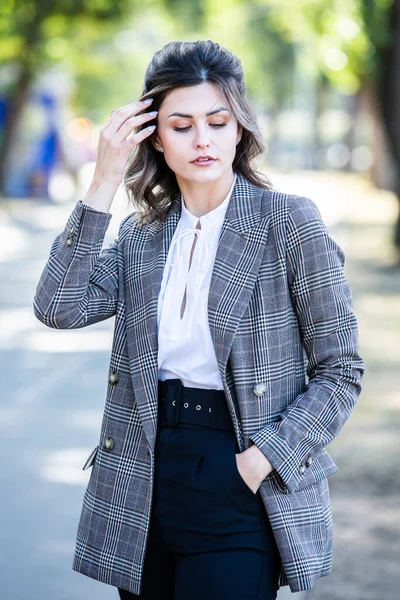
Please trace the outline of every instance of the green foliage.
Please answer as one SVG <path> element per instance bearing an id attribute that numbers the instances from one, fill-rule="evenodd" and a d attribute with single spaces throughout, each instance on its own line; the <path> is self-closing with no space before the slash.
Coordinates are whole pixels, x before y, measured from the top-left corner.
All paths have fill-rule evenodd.
<path id="1" fill-rule="evenodd" d="M 0 11 L 0 58 L 4 61 L 25 62 L 31 64 L 33 69 L 37 69 L 52 62 L 63 59 L 67 53 L 69 44 L 73 39 L 74 30 L 80 22 L 89 24 L 94 22 L 97 26 L 97 35 L 101 37 L 102 31 L 100 25 L 116 22 L 136 5 L 132 0 L 56 0 L 2 0 Z"/>
<path id="2" fill-rule="evenodd" d="M 288 42 L 297 45 L 303 58 L 301 59 L 306 69 L 306 63 L 324 76 L 336 87 L 346 93 L 356 93 L 361 81 L 367 79 L 375 79 L 381 65 L 377 57 L 377 51 L 386 46 L 390 41 L 388 21 L 388 13 L 394 0 L 287 0 L 283 3 L 276 0 L 259 0 L 254 6 L 267 8 L 270 25 Z"/>
<path id="3" fill-rule="evenodd" d="M 176 20 L 182 30 L 191 33 L 201 30 L 207 17 L 207 10 L 206 3 L 201 0 L 165 0 L 165 6 L 167 10 Z"/>
<path id="4" fill-rule="evenodd" d="M 110 104 L 117 106 L 140 94 L 145 68 L 153 53 L 172 39 L 212 39 L 233 50 L 242 60 L 249 92 L 258 105 L 280 106 L 293 91 L 294 72 L 299 70 L 306 77 L 322 77 L 344 93 L 355 93 L 364 79 L 375 81 L 381 67 L 381 54 L 390 42 L 388 15 L 394 0 L 262 0 L 146 0 L 2 0 L 0 8 L 0 61 L 3 65 L 28 66 L 36 73 L 56 63 L 62 64 L 76 75 L 75 105 L 77 110 L 91 109 L 96 117 L 104 117 Z"/>

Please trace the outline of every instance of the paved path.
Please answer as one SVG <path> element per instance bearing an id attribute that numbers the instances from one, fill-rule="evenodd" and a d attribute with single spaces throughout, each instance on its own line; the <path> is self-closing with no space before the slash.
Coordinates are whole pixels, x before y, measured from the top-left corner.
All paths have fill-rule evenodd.
<path id="1" fill-rule="evenodd" d="M 82 464 L 97 440 L 104 403 L 108 365 L 112 338 L 112 320 L 78 331 L 56 331 L 45 328 L 32 314 L 32 300 L 35 287 L 55 235 L 61 230 L 72 208 L 72 204 L 60 206 L 29 200 L 18 200 L 0 212 L 0 312 L 2 387 L 0 457 L 2 461 L 2 504 L 0 597 L 9 600 L 59 600 L 116 599 L 115 589 L 73 572 L 71 566 L 77 522 L 86 483 L 90 473 L 81 471 Z M 353 288 L 367 368 L 363 401 L 331 449 L 341 469 L 331 480 L 335 525 L 335 570 L 332 576 L 319 581 L 308 594 L 291 594 L 286 587 L 279 594 L 279 600 L 287 598 L 318 600 L 398 600 L 398 562 L 393 558 L 399 550 L 399 505 L 398 448 L 400 403 L 396 385 L 400 351 L 398 328 L 400 321 L 400 272 L 392 267 L 393 256 L 387 243 L 389 225 L 396 207 L 390 195 L 372 193 L 350 178 L 339 177 L 332 180 L 318 174 L 303 174 L 276 176 L 272 179 L 279 188 L 313 197 L 318 203 L 325 220 L 347 255 L 347 272 Z M 122 197 L 112 210 L 113 216 L 105 243 L 111 242 L 126 211 Z"/>

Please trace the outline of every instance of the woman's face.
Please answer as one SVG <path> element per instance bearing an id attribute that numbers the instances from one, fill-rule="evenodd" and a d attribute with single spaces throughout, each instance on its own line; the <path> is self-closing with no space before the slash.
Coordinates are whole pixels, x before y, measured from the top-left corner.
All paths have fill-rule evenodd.
<path id="1" fill-rule="evenodd" d="M 231 110 L 225 96 L 221 94 L 219 87 L 215 84 L 207 82 L 195 86 L 176 88 L 168 94 L 159 110 L 156 142 L 156 147 L 162 146 L 164 150 L 164 157 L 169 167 L 175 172 L 178 184 L 184 181 L 191 184 L 213 182 L 232 172 L 232 165 L 235 155 L 237 142 L 241 135 L 241 128 Z M 199 156 L 208 156 L 212 159 L 205 162 L 195 162 Z"/>

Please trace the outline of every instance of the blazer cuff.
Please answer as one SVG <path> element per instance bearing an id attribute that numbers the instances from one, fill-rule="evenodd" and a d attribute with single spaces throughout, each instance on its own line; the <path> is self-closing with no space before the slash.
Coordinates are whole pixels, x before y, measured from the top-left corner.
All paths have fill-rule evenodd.
<path id="1" fill-rule="evenodd" d="M 286 493 L 292 493 L 296 491 L 312 463 L 314 455 L 316 457 L 321 448 L 315 446 L 311 448 L 300 443 L 295 450 L 291 447 L 278 431 L 279 423 L 271 423 L 261 430 L 249 436 L 249 440 L 256 444 L 274 468 L 275 472 L 279 476 L 282 489 Z M 264 479 L 267 480 L 269 476 Z"/>
<path id="2" fill-rule="evenodd" d="M 56 237 L 51 247 L 49 259 L 37 285 L 33 303 L 35 314 L 39 320 L 48 326 L 56 327 L 54 320 L 49 315 L 49 308 L 53 303 L 56 295 L 73 261 L 86 261 L 85 268 L 88 272 L 92 269 L 101 251 L 107 229 L 112 216 L 111 213 L 104 213 L 83 205 L 82 201 L 78 201 L 68 219 L 63 231 Z"/>
<path id="3" fill-rule="evenodd" d="M 104 237 L 113 214 L 98 211 L 84 204 L 79 199 L 68 219 L 65 227 L 59 238 L 59 247 L 64 247 L 67 249 L 72 250 L 81 244 L 93 246 L 98 243 L 103 243 Z"/>

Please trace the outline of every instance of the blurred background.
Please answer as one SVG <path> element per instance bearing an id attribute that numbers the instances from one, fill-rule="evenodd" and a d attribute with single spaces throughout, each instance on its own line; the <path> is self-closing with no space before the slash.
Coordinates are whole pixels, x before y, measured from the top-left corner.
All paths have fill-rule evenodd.
<path id="1" fill-rule="evenodd" d="M 268 145 L 268 152 L 260 165 L 278 189 L 312 198 L 318 205 L 331 234 L 346 252 L 346 273 L 351 286 L 360 329 L 361 352 L 366 364 L 363 393 L 350 419 L 329 449 L 341 470 L 330 479 L 334 524 L 334 567 L 332 576 L 318 580 L 311 591 L 294 595 L 311 600 L 397 600 L 400 596 L 400 396 L 399 392 L 400 342 L 400 0 L 29 0 L 1 0 L 0 17 L 0 355 L 2 376 L 0 412 L 1 431 L 0 592 L 1 600 L 103 600 L 117 598 L 116 589 L 71 571 L 76 531 L 85 487 L 91 472 L 80 469 L 92 448 L 97 444 L 106 391 L 113 319 L 79 331 L 48 330 L 33 316 L 32 299 L 55 236 L 61 232 L 76 201 L 84 196 L 93 174 L 99 131 L 114 110 L 141 95 L 144 72 L 154 52 L 173 39 L 211 39 L 233 50 L 242 60 L 249 95 Z M 115 237 L 120 220 L 131 210 L 121 189 L 111 209 L 113 215 L 104 245 Z M 286 587 L 278 598 L 292 596 Z"/>

